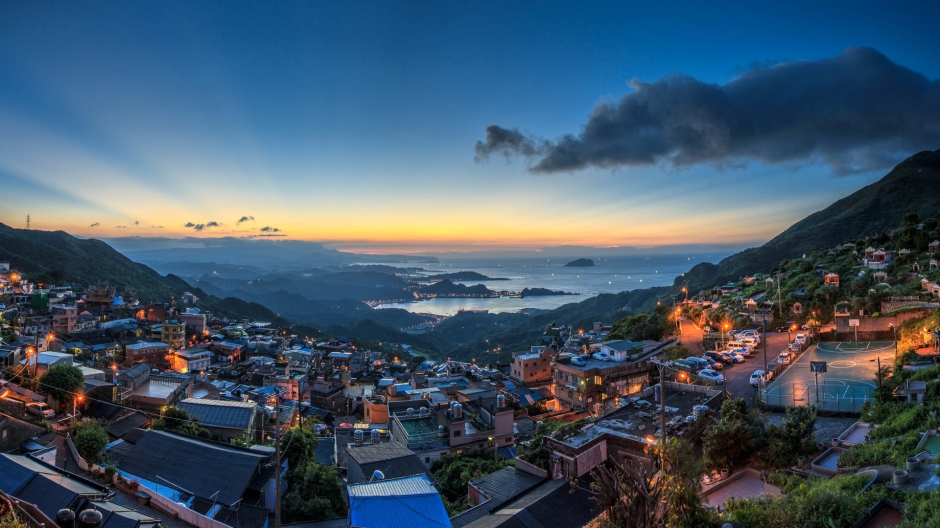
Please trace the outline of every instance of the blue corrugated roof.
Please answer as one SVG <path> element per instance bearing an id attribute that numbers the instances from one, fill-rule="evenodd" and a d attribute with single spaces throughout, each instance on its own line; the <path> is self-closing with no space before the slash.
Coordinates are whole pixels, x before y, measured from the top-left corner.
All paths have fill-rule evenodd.
<path id="1" fill-rule="evenodd" d="M 379 526 L 390 528 L 450 527 L 452 526 L 440 496 L 425 474 L 415 476 L 347 486 L 350 505 L 348 527 L 374 527 Z"/>

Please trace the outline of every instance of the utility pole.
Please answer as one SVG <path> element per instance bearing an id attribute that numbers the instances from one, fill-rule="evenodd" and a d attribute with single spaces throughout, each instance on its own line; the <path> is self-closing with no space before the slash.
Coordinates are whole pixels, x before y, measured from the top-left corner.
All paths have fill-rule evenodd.
<path id="1" fill-rule="evenodd" d="M 275 492 L 276 496 L 275 501 L 275 528 L 280 528 L 281 524 L 281 473 L 282 467 L 280 457 L 280 433 L 279 410 L 278 399 L 276 395 L 273 399 L 274 405 L 275 427 L 275 458 L 276 466 L 275 479 L 276 487 Z"/>
<path id="2" fill-rule="evenodd" d="M 781 292 L 780 277 L 781 273 L 779 272 L 776 274 L 777 278 L 777 297 L 779 313 L 779 317 L 783 320 L 782 305 L 782 299 Z"/>
<path id="3" fill-rule="evenodd" d="M 660 412 L 661 424 L 661 450 L 662 448 L 661 458 L 662 470 L 665 471 L 665 452 L 666 430 L 665 405 L 665 387 L 664 389 L 665 380 L 664 373 L 665 365 L 660 362 L 658 366 L 660 374 L 660 400 L 661 408 Z"/>

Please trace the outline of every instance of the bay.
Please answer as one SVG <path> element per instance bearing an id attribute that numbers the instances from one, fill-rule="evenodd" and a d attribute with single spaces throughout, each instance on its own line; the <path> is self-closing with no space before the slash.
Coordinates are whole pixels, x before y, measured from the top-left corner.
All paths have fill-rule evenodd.
<path id="1" fill-rule="evenodd" d="M 698 263 L 708 261 L 717 262 L 728 254 L 710 253 L 697 253 L 592 257 L 595 267 L 565 267 L 565 263 L 581 257 L 561 258 L 519 257 L 511 258 L 482 258 L 440 257 L 440 263 L 421 264 L 420 277 L 462 271 L 473 271 L 492 278 L 505 278 L 510 280 L 476 281 L 461 281 L 465 285 L 483 284 L 491 290 L 508 291 L 520 291 L 525 288 L 542 288 L 579 294 L 550 296 L 481 298 L 437 298 L 412 302 L 379 304 L 376 308 L 401 308 L 412 312 L 451 316 L 461 310 L 487 310 L 493 313 L 514 312 L 529 308 L 542 309 L 553 309 L 568 303 L 579 302 L 596 295 L 673 284 L 674 280 Z M 407 267 L 400 263 L 388 263 L 393 266 Z"/>

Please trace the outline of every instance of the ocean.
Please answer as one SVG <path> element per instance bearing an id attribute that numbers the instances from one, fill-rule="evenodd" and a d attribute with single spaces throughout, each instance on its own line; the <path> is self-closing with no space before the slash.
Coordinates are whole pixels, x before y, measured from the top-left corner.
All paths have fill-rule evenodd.
<path id="1" fill-rule="evenodd" d="M 675 278 L 701 262 L 717 262 L 730 253 L 689 253 L 669 255 L 641 255 L 592 258 L 595 267 L 565 267 L 564 264 L 576 258 L 440 258 L 440 263 L 417 265 L 425 270 L 422 275 L 471 271 L 487 276 L 511 279 L 504 281 L 462 281 L 465 285 L 484 284 L 491 290 L 520 291 L 525 288 L 541 288 L 580 294 L 574 295 L 540 296 L 523 298 L 511 297 L 485 298 L 437 298 L 412 302 L 380 304 L 375 308 L 400 308 L 413 312 L 452 316 L 460 310 L 487 310 L 493 313 L 514 312 L 529 308 L 553 309 L 565 304 L 581 301 L 602 293 L 612 293 L 673 284 Z M 393 266 L 407 267 L 399 263 L 388 263 Z"/>

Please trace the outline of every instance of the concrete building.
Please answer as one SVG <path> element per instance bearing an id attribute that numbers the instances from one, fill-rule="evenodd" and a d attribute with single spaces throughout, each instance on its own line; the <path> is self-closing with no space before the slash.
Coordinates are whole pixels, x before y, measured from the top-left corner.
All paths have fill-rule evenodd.
<path id="1" fill-rule="evenodd" d="M 560 405 L 569 409 L 583 408 L 603 403 L 608 399 L 637 393 L 648 385 L 650 365 L 645 359 L 617 361 L 592 359 L 578 359 L 560 358 L 554 366 L 554 394 Z"/>
<path id="2" fill-rule="evenodd" d="M 78 314 L 76 306 L 61 305 L 54 305 L 50 307 L 52 319 L 52 331 L 71 334 L 75 332 Z"/>
<path id="3" fill-rule="evenodd" d="M 510 373 L 510 377 L 523 383 L 534 383 L 547 382 L 551 380 L 552 372 L 551 362 L 554 354 L 554 350 L 548 347 L 540 346 L 533 346 L 531 351 L 513 354 Z"/>
<path id="4" fill-rule="evenodd" d="M 201 372 L 206 370 L 211 364 L 213 353 L 205 349 L 199 348 L 191 348 L 183 350 L 176 350 L 172 355 L 172 369 L 183 374 Z"/>
<path id="5" fill-rule="evenodd" d="M 129 366 L 135 363 L 145 362 L 156 368 L 165 369 L 170 367 L 170 345 L 160 342 L 140 342 L 125 346 L 125 354 L 126 362 Z"/>

